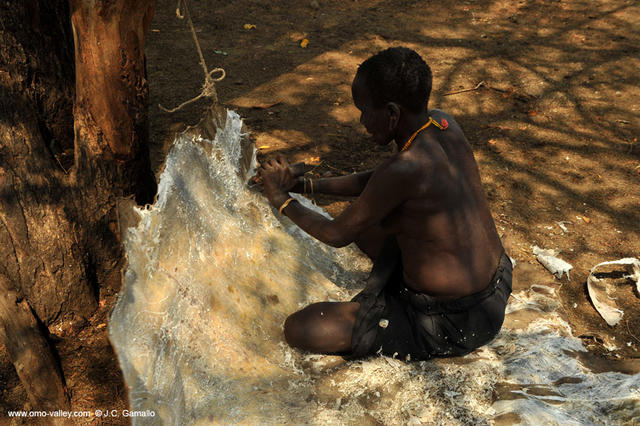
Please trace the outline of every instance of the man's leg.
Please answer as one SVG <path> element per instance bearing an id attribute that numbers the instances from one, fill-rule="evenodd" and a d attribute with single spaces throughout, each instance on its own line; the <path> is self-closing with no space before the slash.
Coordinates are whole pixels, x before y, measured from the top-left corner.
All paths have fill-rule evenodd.
<path id="1" fill-rule="evenodd" d="M 285 339 L 290 346 L 311 352 L 327 354 L 346 353 L 351 352 L 351 339 L 359 304 L 354 302 L 322 302 L 312 304 L 301 310 L 289 316 L 285 322 L 284 329 Z"/>
<path id="2" fill-rule="evenodd" d="M 330 354 L 351 352 L 353 331 L 360 306 L 358 302 L 321 302 L 312 304 L 288 317 L 285 322 L 284 327 L 285 339 L 290 346 L 311 352 Z M 372 270 L 368 278 L 364 292 L 373 291 L 377 297 L 387 283 L 400 259 L 400 251 L 395 237 L 387 235 L 380 242 Z M 383 238 L 382 234 L 378 233 L 376 237 Z"/>

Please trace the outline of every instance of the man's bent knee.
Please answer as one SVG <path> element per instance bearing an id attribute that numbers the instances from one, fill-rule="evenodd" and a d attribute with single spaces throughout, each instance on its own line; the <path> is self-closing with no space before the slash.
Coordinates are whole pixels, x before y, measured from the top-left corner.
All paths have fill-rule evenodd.
<path id="1" fill-rule="evenodd" d="M 318 352 L 322 350 L 322 345 L 321 326 L 318 319 L 314 318 L 313 305 L 306 308 L 291 315 L 286 320 L 284 326 L 284 333 L 286 342 L 291 346 L 299 349 L 314 352 Z"/>
<path id="2" fill-rule="evenodd" d="M 299 311 L 289 316 L 285 321 L 284 326 L 284 334 L 286 342 L 292 347 L 301 348 L 304 338 L 304 331 L 299 320 L 298 319 L 300 311 Z"/>
<path id="3" fill-rule="evenodd" d="M 351 335 L 358 307 L 358 303 L 339 303 L 321 302 L 309 306 L 304 309 L 293 314 L 286 319 L 284 326 L 285 339 L 290 346 L 311 352 L 324 353 L 349 352 L 351 346 Z"/>

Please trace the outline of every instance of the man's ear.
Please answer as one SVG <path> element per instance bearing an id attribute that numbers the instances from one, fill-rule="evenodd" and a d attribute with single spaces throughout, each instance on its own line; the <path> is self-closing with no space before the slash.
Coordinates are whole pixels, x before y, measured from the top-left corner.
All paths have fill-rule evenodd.
<path id="1" fill-rule="evenodd" d="M 389 130 L 393 132 L 399 123 L 401 110 L 399 105 L 394 102 L 387 102 L 387 108 L 389 115 Z"/>

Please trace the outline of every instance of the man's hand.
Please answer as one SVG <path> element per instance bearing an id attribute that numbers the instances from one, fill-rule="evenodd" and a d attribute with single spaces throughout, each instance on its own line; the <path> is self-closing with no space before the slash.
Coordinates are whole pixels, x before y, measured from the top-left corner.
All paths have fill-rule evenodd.
<path id="1" fill-rule="evenodd" d="M 266 196 L 274 207 L 279 208 L 288 197 L 288 192 L 295 186 L 298 181 L 295 169 L 289 166 L 288 162 L 282 157 L 268 160 L 262 164 L 258 170 L 258 175 L 262 180 L 264 191 Z"/>

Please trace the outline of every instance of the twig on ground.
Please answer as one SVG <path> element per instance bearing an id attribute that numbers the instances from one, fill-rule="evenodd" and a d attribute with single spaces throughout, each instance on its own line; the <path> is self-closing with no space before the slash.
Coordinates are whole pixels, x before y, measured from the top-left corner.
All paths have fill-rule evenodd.
<path id="1" fill-rule="evenodd" d="M 474 91 L 478 89 L 483 86 L 486 86 L 486 84 L 484 80 L 482 81 L 480 81 L 474 88 L 464 89 L 456 91 L 446 93 L 442 96 L 447 96 L 462 93 L 467 92 Z"/>
<path id="2" fill-rule="evenodd" d="M 509 97 L 514 97 L 519 100 L 523 102 L 528 102 L 533 100 L 537 97 L 527 94 L 520 93 L 513 89 L 503 89 L 491 86 L 483 80 L 478 82 L 475 87 L 471 88 L 463 89 L 457 91 L 449 92 L 445 93 L 443 96 L 455 95 L 456 94 L 468 92 L 475 91 L 483 87 L 490 89 L 503 94 Z"/>
<path id="3" fill-rule="evenodd" d="M 639 339 L 633 334 L 631 332 L 629 325 L 629 321 L 627 318 L 626 323 L 626 327 L 629 334 L 632 337 L 638 342 L 640 343 L 640 339 Z"/>

